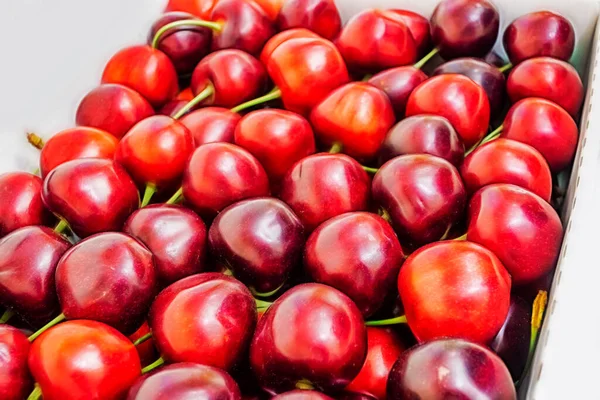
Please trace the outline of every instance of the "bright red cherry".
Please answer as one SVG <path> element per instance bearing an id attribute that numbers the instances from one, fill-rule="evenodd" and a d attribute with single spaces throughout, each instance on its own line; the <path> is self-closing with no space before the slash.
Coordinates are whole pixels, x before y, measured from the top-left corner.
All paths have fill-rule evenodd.
<path id="1" fill-rule="evenodd" d="M 331 40 L 335 39 L 341 31 L 342 23 L 339 12 L 333 0 L 286 0 L 282 7 L 278 19 L 278 24 L 281 31 L 289 30 L 291 28 L 305 28 L 316 33 L 326 39 Z"/>
<path id="2" fill-rule="evenodd" d="M 431 41 L 430 26 L 429 20 L 417 13 L 411 11 L 398 9 L 391 10 L 408 28 L 415 42 L 417 52 L 417 56 L 424 56 L 425 54 L 430 48 Z"/>
<path id="3" fill-rule="evenodd" d="M 21 400 L 26 398 L 32 389 L 33 385 L 32 379 L 28 367 L 27 362 L 30 349 L 30 343 L 25 335 L 18 329 L 6 324 L 0 324 L 0 353 L 2 356 L 0 359 L 0 397 L 4 400 Z"/>
<path id="4" fill-rule="evenodd" d="M 175 11 L 186 12 L 194 15 L 199 18 L 205 19 L 209 19 L 211 15 L 212 11 L 216 4 L 217 4 L 218 0 L 169 0 L 165 10 L 166 12 Z"/>
<path id="5" fill-rule="evenodd" d="M 397 118 L 401 119 L 405 114 L 408 98 L 415 88 L 428 79 L 427 75 L 419 69 L 412 66 L 402 66 L 382 71 L 369 79 L 368 83 L 378 88 L 386 93 L 391 103 Z"/>
<path id="6" fill-rule="evenodd" d="M 38 176 L 24 172 L 13 172 L 0 175 L 0 211 L 0 237 L 4 236 L 15 230 L 26 226 L 37 225 L 43 225 L 49 222 L 51 218 L 50 214 L 45 208 L 41 198 L 42 186 L 42 180 Z"/>
<path id="7" fill-rule="evenodd" d="M 205 107 L 185 115 L 180 121 L 191 132 L 194 139 L 195 146 L 198 147 L 204 144 L 216 142 L 226 142 L 233 143 L 235 130 L 241 118 L 239 114 L 233 112 L 226 108 L 214 107 Z"/>
<path id="8" fill-rule="evenodd" d="M 265 13 L 271 21 L 276 22 L 279 15 L 284 2 L 284 0 L 253 0 Z"/>
<path id="9" fill-rule="evenodd" d="M 322 393 L 316 391 L 310 390 L 295 390 L 283 393 L 276 396 L 272 397 L 272 400 L 332 400 L 334 399 Z"/>
<path id="10" fill-rule="evenodd" d="M 269 60 L 273 52 L 279 45 L 288 40 L 295 38 L 319 38 L 319 35 L 307 29 L 303 28 L 292 28 L 294 29 L 285 30 L 274 35 L 265 45 L 262 51 L 260 56 L 260 60 L 265 66 L 268 65 Z M 290 4 L 289 0 L 286 4 Z"/>

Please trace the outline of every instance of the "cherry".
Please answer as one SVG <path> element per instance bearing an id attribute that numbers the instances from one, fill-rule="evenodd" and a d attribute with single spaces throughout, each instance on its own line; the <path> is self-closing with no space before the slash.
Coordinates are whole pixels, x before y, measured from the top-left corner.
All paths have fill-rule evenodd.
<path id="1" fill-rule="evenodd" d="M 96 233 L 114 230 L 120 230 L 128 216 L 138 207 L 139 197 L 136 186 L 124 169 L 111 160 L 101 159 L 79 159 L 62 164 L 50 172 L 45 180 L 42 194 L 44 202 L 50 211 L 67 221 L 73 230 L 78 236 L 83 237 Z"/>
<path id="2" fill-rule="evenodd" d="M 341 400 L 379 400 L 371 396 L 359 393 L 349 392 L 344 392 L 336 399 Z"/>
<path id="3" fill-rule="evenodd" d="M 295 38 L 319 38 L 319 35 L 307 29 L 303 28 L 292 28 L 294 29 L 285 30 L 274 35 L 265 45 L 260 55 L 260 60 L 265 66 L 268 65 L 269 60 L 273 52 L 279 45 L 288 40 Z M 285 4 L 293 3 L 289 1 Z"/>
<path id="4" fill-rule="evenodd" d="M 221 142 L 226 142 L 233 143 L 235 130 L 241 118 L 239 114 L 233 112 L 226 108 L 212 107 L 205 107 L 190 113 L 181 118 L 180 122 L 187 127 L 192 134 L 196 148 L 206 143 Z"/>
<path id="5" fill-rule="evenodd" d="M 395 122 L 395 118 L 391 103 L 385 93 L 377 88 L 367 83 L 359 82 L 353 82 L 337 88 L 314 107 L 310 115 L 310 120 L 314 128 L 317 138 L 323 143 L 330 146 L 336 144 L 341 146 L 343 152 L 355 158 L 362 159 L 369 159 L 375 156 L 384 139 L 386 134 Z"/>
<path id="6" fill-rule="evenodd" d="M 365 317 L 369 316 L 382 306 L 387 295 L 395 285 L 399 270 L 404 260 L 404 254 L 401 246 L 389 223 L 379 216 L 363 212 L 354 212 L 340 215 L 321 224 L 310 236 L 307 241 L 304 256 L 304 266 L 310 276 L 317 282 L 329 285 L 343 292 L 353 300 Z"/>
<path id="7" fill-rule="evenodd" d="M 367 210 L 370 195 L 369 186 L 369 177 L 360 164 L 350 157 L 340 154 L 316 154 L 305 158 L 296 163 L 288 172 L 282 182 L 279 197 L 292 208 L 304 225 L 306 233 L 310 233 L 323 222 L 335 216 L 346 212 Z"/>
<path id="8" fill-rule="evenodd" d="M 182 207 L 169 205 L 157 205 L 147 207 L 134 212 L 126 222 L 123 231 L 139 240 L 146 245 L 153 255 L 157 278 L 161 285 L 166 286 L 183 278 L 207 270 L 207 264 L 205 260 L 207 231 L 205 224 L 195 213 Z"/>
<path id="9" fill-rule="evenodd" d="M 231 268 L 234 275 L 256 292 L 271 292 L 278 289 L 283 285 L 292 269 L 298 265 L 301 259 L 304 242 L 304 232 L 302 223 L 289 207 L 279 200 L 270 198 L 259 198 L 239 202 L 227 208 L 220 213 L 211 225 L 209 232 L 209 241 L 211 253 Z"/>
<path id="10" fill-rule="evenodd" d="M 373 179 L 372 190 L 374 200 L 390 217 L 395 230 L 404 245 L 420 246 L 443 238 L 454 224 L 462 217 L 466 199 L 466 193 L 459 173 L 453 165 L 443 159 L 429 155 L 406 155 L 392 159 L 382 166 Z"/>
<path id="11" fill-rule="evenodd" d="M 471 195 L 484 186 L 495 183 L 510 183 L 527 189 L 549 202 L 552 194 L 552 177 L 550 169 L 543 156 L 534 148 L 526 144 L 511 139 L 498 139 L 480 146 L 466 158 L 460 170 L 467 192 Z"/>
<path id="12" fill-rule="evenodd" d="M 419 85 L 411 94 L 408 100 L 406 111 L 407 116 L 422 114 L 435 114 L 447 118 L 462 139 L 466 148 L 470 148 L 481 140 L 488 129 L 490 117 L 490 106 L 486 93 L 483 88 L 466 76 L 455 74 L 443 74 L 431 78 Z"/>
<path id="13" fill-rule="evenodd" d="M 153 339 L 148 337 L 147 335 L 151 335 L 151 331 L 148 324 L 145 320 L 144 322 L 138 330 L 128 337 L 134 344 L 138 353 L 142 365 L 147 365 L 152 363 L 158 357 L 157 352 Z M 137 341 L 141 341 L 140 343 L 136 343 Z"/>
<path id="14" fill-rule="evenodd" d="M 433 72 L 433 76 L 444 74 L 460 74 L 468 77 L 484 89 L 488 97 L 491 113 L 497 116 L 503 109 L 506 86 L 506 81 L 503 73 L 496 67 L 476 58 L 460 58 L 445 63 L 436 68 Z"/>
<path id="15" fill-rule="evenodd" d="M 487 0 L 442 0 L 435 9 L 430 19 L 432 39 L 439 50 L 441 56 L 446 59 L 468 56 L 485 56 L 492 48 L 497 38 L 499 30 L 499 13 L 493 4 Z"/>
<path id="16" fill-rule="evenodd" d="M 508 68 L 505 61 L 496 51 L 492 50 L 484 57 L 483 56 L 483 61 L 498 68 Z"/>
<path id="17" fill-rule="evenodd" d="M 4 400 L 21 400 L 27 397 L 33 386 L 31 376 L 27 364 L 27 360 L 30 349 L 30 343 L 25 335 L 18 329 L 5 324 L 0 324 L 0 354 L 2 354 L 0 361 L 0 397 Z"/>
<path id="18" fill-rule="evenodd" d="M 388 382 L 388 400 L 395 400 L 413 398 L 417 399 L 439 400 L 451 398 L 476 398 L 516 400 L 515 386 L 512 381 L 510 374 L 500 358 L 483 346 L 462 340 L 448 339 L 429 342 L 413 348 L 403 353 L 392 369 Z"/>
<path id="19" fill-rule="evenodd" d="M 272 396 L 272 400 L 332 400 L 334 399 L 322 393 L 312 390 L 294 390 L 292 391 L 286 392 L 273 397 Z"/>
<path id="20" fill-rule="evenodd" d="M 191 363 L 177 363 L 163 368 L 151 374 L 142 376 L 131 388 L 128 393 L 127 400 L 183 400 L 193 398 L 201 398 L 205 400 L 241 400 L 242 398 L 237 383 L 224 371 L 213 367 Z"/>
<path id="21" fill-rule="evenodd" d="M 325 391 L 342 389 L 358 374 L 365 359 L 367 348 L 367 335 L 363 320 L 357 307 L 347 296 L 335 289 L 321 284 L 311 283 L 296 286 L 285 293 L 271 305 L 259 322 L 250 349 L 250 360 L 252 368 L 263 389 L 275 394 L 296 387 L 314 387 Z"/>
<path id="22" fill-rule="evenodd" d="M 284 0 L 253 0 L 265 13 L 271 21 L 276 22 L 280 13 L 280 11 L 283 5 Z"/>
<path id="23" fill-rule="evenodd" d="M 368 345 L 367 357 L 363 366 L 360 372 L 346 388 L 349 391 L 370 395 L 378 399 L 386 399 L 386 391 L 388 376 L 394 364 L 399 357 L 406 349 L 404 345 L 391 330 L 383 328 L 367 327 Z"/>
<path id="24" fill-rule="evenodd" d="M 91 91 L 83 98 L 79 104 L 76 115 L 76 122 L 78 126 L 84 126 L 96 128 L 110 133 L 119 139 L 123 136 L 138 122 L 154 114 L 154 110 L 148 101 L 137 92 L 125 86 L 114 84 L 105 84 L 99 86 Z"/>
<path id="25" fill-rule="evenodd" d="M 29 398 L 36 399 L 43 395 L 44 400 L 52 400 L 70 398 L 90 398 L 114 400 L 123 398 L 129 388 L 141 374 L 140 361 L 134 346 L 127 338 L 113 328 L 99 322 L 82 320 L 65 322 L 48 331 L 32 344 L 28 362 L 32 374 L 39 386 Z"/>
<path id="26" fill-rule="evenodd" d="M 115 54 L 106 65 L 102 77 L 102 83 L 112 83 L 124 85 L 138 92 L 155 107 L 160 107 L 177 95 L 178 89 L 178 79 L 176 71 L 169 58 L 162 52 L 149 46 L 138 45 L 126 48 Z"/>
<path id="27" fill-rule="evenodd" d="M 56 268 L 56 289 L 65 319 L 90 319 L 108 324 L 127 334 L 132 334 L 138 329 L 144 319 L 156 292 L 156 274 L 154 268 L 152 253 L 133 238 L 121 233 L 102 233 L 81 241 L 64 254 Z"/>
<path id="28" fill-rule="evenodd" d="M 195 19 L 194 15 L 183 12 L 171 12 L 163 15 L 152 25 L 148 39 L 148 44 L 161 51 L 169 57 L 178 73 L 182 75 L 191 73 L 200 60 L 209 53 L 213 35 L 212 30 L 206 27 L 190 25 L 184 25 L 169 29 L 160 36 L 158 41 L 154 44 L 154 39 L 160 29 L 166 25 L 176 21 Z"/>
<path id="29" fill-rule="evenodd" d="M 575 154 L 578 140 L 578 131 L 577 124 L 567 112 L 555 103 L 539 98 L 526 98 L 513 105 L 509 111 L 504 121 L 501 137 L 516 140 L 530 145 L 539 151 L 545 158 L 553 172 L 559 172 L 569 166 Z"/>
<path id="30" fill-rule="evenodd" d="M 417 52 L 417 56 L 424 56 L 427 51 L 429 50 L 431 41 L 430 26 L 429 20 L 417 13 L 408 10 L 394 9 L 391 10 L 408 28 L 414 40 Z"/>
<path id="31" fill-rule="evenodd" d="M 424 114 L 410 117 L 404 119 L 394 126 L 388 133 L 379 151 L 379 166 L 395 157 L 408 154 L 430 154 L 444 159 L 458 168 L 463 162 L 465 151 L 464 146 L 458 135 L 448 120 L 440 116 Z"/>
<path id="32" fill-rule="evenodd" d="M 47 141 L 41 151 L 40 158 L 40 170 L 43 177 L 47 176 L 47 174 L 59 165 L 72 160 L 86 158 L 99 158 L 112 159 L 116 151 L 119 140 L 109 133 L 95 128 L 83 127 L 78 127 L 62 131 L 56 134 Z"/>
<path id="33" fill-rule="evenodd" d="M 256 323 L 256 307 L 250 291 L 241 283 L 234 278 L 218 273 L 204 273 L 185 278 L 164 289 L 156 298 L 151 309 L 149 320 L 155 342 L 165 361 L 173 362 L 194 362 L 228 370 L 236 363 L 247 349 Z"/>
<path id="34" fill-rule="evenodd" d="M 286 0 L 282 7 L 278 19 L 279 30 L 284 31 L 293 28 L 305 28 L 316 33 L 326 39 L 331 40 L 335 39 L 340 33 L 342 26 L 341 18 L 338 10 L 333 0 Z"/>
<path id="35" fill-rule="evenodd" d="M 563 61 L 548 57 L 539 57 L 526 60 L 519 64 L 511 71 L 507 81 L 507 89 L 510 100 L 514 103 L 524 98 L 531 97 L 540 97 L 554 102 L 566 110 L 571 116 L 576 117 L 581 107 L 585 93 L 581 79 L 573 66 Z"/>
<path id="36" fill-rule="evenodd" d="M 308 121 L 298 114 L 284 110 L 270 109 L 265 109 L 252 112 L 243 117 L 237 125 L 235 132 L 235 143 L 244 148 L 254 155 L 265 169 L 272 183 L 279 183 L 290 168 L 299 160 L 315 152 L 315 141 L 313 131 Z"/>
<path id="37" fill-rule="evenodd" d="M 167 12 L 177 11 L 182 12 L 186 12 L 191 14 L 199 18 L 208 19 L 210 18 L 212 11 L 216 4 L 217 4 L 218 0 L 169 0 L 165 10 Z"/>
<path id="38" fill-rule="evenodd" d="M 22 227 L 33 225 L 43 225 L 50 222 L 50 215 L 46 210 L 42 201 L 41 193 L 42 189 L 42 181 L 38 176 L 24 172 L 13 172 L 0 175 L 0 211 L 0 237 L 4 236 Z"/>
<path id="39" fill-rule="evenodd" d="M 193 106 L 189 111 L 183 110 L 188 104 L 192 100 L 171 100 L 162 107 L 157 114 L 162 115 L 174 117 L 174 116 L 178 116 L 179 112 L 185 113 L 181 115 L 187 115 L 189 112 L 198 108 L 198 106 Z"/>
<path id="40" fill-rule="evenodd" d="M 189 161 L 184 174 L 182 188 L 183 197 L 202 215 L 209 217 L 213 217 L 229 205 L 244 199 L 269 195 L 269 182 L 265 171 L 256 158 L 240 147 L 227 143 L 209 143 L 196 149 Z"/>
<path id="41" fill-rule="evenodd" d="M 71 244 L 49 228 L 38 226 L 30 226 L 14 231 L 0 240 L 0 302 L 5 306 L 13 310 L 27 321 L 35 325 L 46 323 L 58 309 L 58 303 L 55 286 L 55 272 L 57 264 Z"/>
<path id="42" fill-rule="evenodd" d="M 398 278 L 398 288 L 404 307 L 407 321 L 416 338 L 421 342 L 444 338 L 460 338 L 484 344 L 493 339 L 502 326 L 506 318 L 510 303 L 511 278 L 499 259 L 492 252 L 477 244 L 463 241 L 444 241 L 426 246 L 416 251 L 405 261 Z"/>
<path id="43" fill-rule="evenodd" d="M 179 92 L 179 93 L 175 98 L 175 100 L 187 101 L 191 101 L 194 97 L 193 91 L 192 91 L 191 87 L 188 87 Z"/>
<path id="44" fill-rule="evenodd" d="M 414 64 L 417 56 L 417 48 L 411 32 L 400 15 L 388 10 L 374 9 L 368 9 L 353 16 L 344 27 L 335 42 L 350 69 L 359 71 L 372 72 L 403 65 Z"/>
<path id="45" fill-rule="evenodd" d="M 571 56 L 573 52 L 575 44 L 575 34 L 574 29 L 570 22 L 561 15 L 548 11 L 538 11 L 521 16 L 512 22 L 507 28 L 504 33 L 503 40 L 504 46 L 509 58 L 513 64 L 517 64 L 529 58 L 544 56 L 551 57 L 567 61 Z"/>
<path id="46" fill-rule="evenodd" d="M 517 186 L 506 184 L 495 184 L 484 187 L 473 196 L 469 206 L 469 219 L 467 235 L 469 240 L 481 244 L 495 253 L 509 272 L 515 285 L 521 285 L 534 281 L 549 272 L 555 265 L 562 240 L 563 231 L 560 219 L 555 210 L 548 203 L 538 196 Z"/>
<path id="47" fill-rule="evenodd" d="M 409 96 L 415 88 L 428 79 L 427 75 L 420 70 L 412 66 L 403 66 L 386 70 L 379 73 L 370 78 L 368 83 L 378 88 L 386 93 L 391 103 L 397 118 L 400 119 L 404 117 Z"/>

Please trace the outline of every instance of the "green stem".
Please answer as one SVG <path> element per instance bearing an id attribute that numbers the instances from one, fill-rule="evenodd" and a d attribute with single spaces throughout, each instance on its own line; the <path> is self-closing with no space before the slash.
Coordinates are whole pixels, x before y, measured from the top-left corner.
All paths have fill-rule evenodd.
<path id="1" fill-rule="evenodd" d="M 305 379 L 299 380 L 301 381 L 296 382 L 295 387 L 300 390 L 313 390 L 315 389 L 312 383 L 309 381 Z"/>
<path id="2" fill-rule="evenodd" d="M 402 324 L 406 324 L 407 322 L 406 316 L 399 316 L 401 317 L 397 317 L 389 319 L 373 321 L 366 321 L 365 324 L 367 326 L 384 326 Z"/>
<path id="3" fill-rule="evenodd" d="M 500 72 L 504 73 L 505 72 L 513 67 L 513 64 L 510 62 L 509 62 L 503 66 L 499 68 Z"/>
<path id="4" fill-rule="evenodd" d="M 59 234 L 62 234 L 68 226 L 68 224 L 65 220 L 61 218 L 56 226 L 55 225 L 54 231 Z"/>
<path id="5" fill-rule="evenodd" d="M 37 384 L 36 384 L 33 391 L 30 394 L 27 398 L 27 400 L 37 400 L 41 398 L 42 396 L 42 392 L 40 386 Z"/>
<path id="6" fill-rule="evenodd" d="M 151 183 L 147 183 L 145 189 L 142 202 L 140 208 L 146 207 L 150 202 L 151 199 L 156 192 L 156 185 Z"/>
<path id="7" fill-rule="evenodd" d="M 142 369 L 142 374 L 144 374 L 153 370 L 161 366 L 165 363 L 165 360 L 161 357 L 151 364 L 147 366 Z"/>
<path id="8" fill-rule="evenodd" d="M 165 203 L 168 204 L 178 204 L 183 198 L 182 188 L 181 188 Z"/>
<path id="9" fill-rule="evenodd" d="M 255 301 L 257 308 L 267 308 L 271 306 L 273 304 L 270 302 L 264 301 L 257 299 L 255 299 Z"/>
<path id="10" fill-rule="evenodd" d="M 199 104 L 208 98 L 214 95 L 214 86 L 210 82 L 195 98 L 190 101 L 173 116 L 173 119 L 177 120 L 183 116 L 192 109 Z"/>
<path id="11" fill-rule="evenodd" d="M 44 146 L 44 142 L 42 138 L 36 134 L 31 132 L 27 133 L 27 137 L 28 141 L 31 145 L 39 150 L 41 150 Z"/>
<path id="12" fill-rule="evenodd" d="M 363 170 L 364 170 L 369 173 L 374 174 L 375 174 L 380 170 L 377 168 L 373 168 L 365 166 L 362 166 Z"/>
<path id="13" fill-rule="evenodd" d="M 414 65 L 414 68 L 419 69 L 420 69 L 432 58 L 440 51 L 437 47 L 432 50 Z"/>
<path id="14" fill-rule="evenodd" d="M 279 88 L 274 88 L 272 91 L 262 96 L 249 101 L 243 103 L 231 109 L 231 111 L 235 113 L 239 113 L 239 112 L 258 105 L 262 104 L 281 98 L 281 92 Z"/>
<path id="15" fill-rule="evenodd" d="M 368 82 L 373 76 L 373 74 L 366 74 L 361 81 L 364 82 Z"/>
<path id="16" fill-rule="evenodd" d="M 329 151 L 330 154 L 336 154 L 341 152 L 343 148 L 343 145 L 339 142 L 335 142 L 332 146 Z"/>
<path id="17" fill-rule="evenodd" d="M 66 319 L 65 315 L 62 313 L 30 336 L 28 338 L 29 341 L 32 342 L 44 332 L 52 327 L 65 320 Z"/>
<path id="18" fill-rule="evenodd" d="M 152 42 L 152 47 L 157 48 L 161 39 L 165 32 L 171 29 L 183 26 L 192 26 L 205 27 L 210 29 L 218 33 L 222 31 L 222 24 L 214 22 L 195 19 L 189 19 L 185 20 L 181 20 L 172 22 L 160 28 L 155 35 Z"/>
<path id="19" fill-rule="evenodd" d="M 152 333 L 150 332 L 146 334 L 133 342 L 134 346 L 137 346 L 143 343 L 152 338 Z"/>
<path id="20" fill-rule="evenodd" d="M 501 125 L 485 137 L 477 144 L 470 149 L 465 153 L 465 157 L 484 144 L 496 139 L 500 136 L 503 130 L 503 125 Z"/>
<path id="21" fill-rule="evenodd" d="M 252 294 L 257 297 L 266 298 L 270 297 L 274 295 L 283 287 L 285 283 L 284 283 L 272 291 L 268 292 L 263 292 L 265 293 L 258 292 L 252 287 L 249 288 Z"/>
<path id="22" fill-rule="evenodd" d="M 546 291 L 540 290 L 534 301 L 532 309 L 531 325 L 530 342 L 528 356 L 525 369 L 523 371 L 523 375 L 517 383 L 519 383 L 527 372 L 533 360 L 534 353 L 536 344 L 547 303 L 548 297 Z"/>
<path id="23" fill-rule="evenodd" d="M 454 241 L 463 241 L 467 240 L 467 233 L 465 233 L 465 234 L 459 237 L 452 239 Z"/>
<path id="24" fill-rule="evenodd" d="M 380 208 L 378 211 L 378 215 L 380 216 L 386 221 L 391 224 L 392 222 L 392 220 L 390 214 L 384 208 Z"/>
<path id="25" fill-rule="evenodd" d="M 9 309 L 7 309 L 2 315 L 0 319 L 0 323 L 3 324 L 7 323 L 14 315 L 15 313 L 13 310 Z"/>

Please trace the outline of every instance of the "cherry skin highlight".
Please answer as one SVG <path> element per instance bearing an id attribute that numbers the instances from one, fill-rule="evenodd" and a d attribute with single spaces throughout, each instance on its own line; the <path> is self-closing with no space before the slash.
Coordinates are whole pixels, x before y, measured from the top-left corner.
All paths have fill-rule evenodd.
<path id="1" fill-rule="evenodd" d="M 233 112 L 226 108 L 214 107 L 205 107 L 185 115 L 180 121 L 192 134 L 196 148 L 204 144 L 218 142 L 223 142 L 234 143 L 234 138 L 235 130 L 241 118 L 239 114 Z"/>
<path id="2" fill-rule="evenodd" d="M 0 324 L 0 353 L 3 357 L 0 361 L 0 397 L 4 400 L 21 400 L 27 397 L 32 389 L 33 385 L 27 362 L 30 349 L 30 343 L 25 335 L 18 329 L 6 324 Z"/>
<path id="3" fill-rule="evenodd" d="M 42 187 L 42 179 L 35 175 L 25 172 L 13 172 L 0 175 L 0 208 L 2 211 L 0 214 L 0 238 L 22 227 L 34 225 L 44 225 L 50 222 L 51 218 L 50 213 L 46 210 L 41 197 Z"/>
<path id="4" fill-rule="evenodd" d="M 427 75 L 419 69 L 412 66 L 403 66 L 385 70 L 375 75 L 369 79 L 368 83 L 378 88 L 386 93 L 391 103 L 397 118 L 400 119 L 404 117 L 409 96 L 415 88 L 428 79 Z"/>
<path id="5" fill-rule="evenodd" d="M 342 29 L 342 21 L 338 10 L 333 0 L 286 0 L 282 7 L 278 19 L 278 26 L 281 31 L 285 31 L 294 28 L 305 28 L 328 40 L 332 40 L 336 38 Z"/>

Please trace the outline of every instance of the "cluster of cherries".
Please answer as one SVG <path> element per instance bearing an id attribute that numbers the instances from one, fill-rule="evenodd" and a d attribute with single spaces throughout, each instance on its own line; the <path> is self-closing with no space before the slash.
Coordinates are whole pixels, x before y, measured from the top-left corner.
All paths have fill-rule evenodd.
<path id="1" fill-rule="evenodd" d="M 0 304 L 6 308 L 0 324 L 0 389 L 1 399 L 177 399 L 181 398 L 310 400 L 315 399 L 513 399 L 534 347 L 545 303 L 545 292 L 560 249 L 563 227 L 553 205 L 553 177 L 571 165 L 578 140 L 577 118 L 585 92 L 577 71 L 567 62 L 575 47 L 575 33 L 568 19 L 548 11 L 531 13 L 513 21 L 502 36 L 510 62 L 504 65 L 491 51 L 499 33 L 499 13 L 490 0 L 442 0 L 429 20 L 408 10 L 367 9 L 343 24 L 333 0 L 171 0 L 165 13 L 151 28 L 148 44 L 128 47 L 115 54 L 105 67 L 101 85 L 85 96 L 77 109 L 76 126 L 45 141 L 31 133 L 28 140 L 41 149 L 39 174 L 17 172 L 0 175 Z M 433 69 L 429 60 L 450 60 Z"/>

